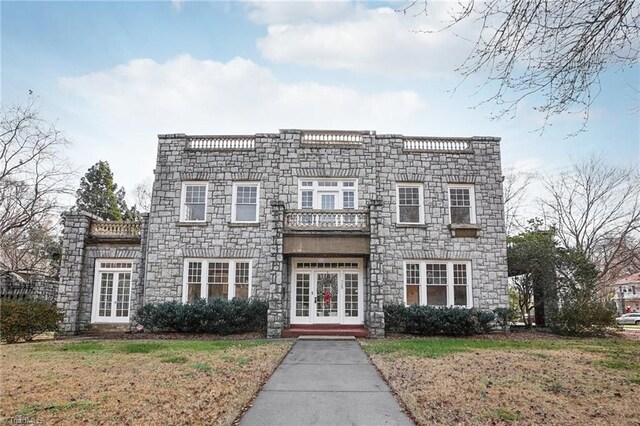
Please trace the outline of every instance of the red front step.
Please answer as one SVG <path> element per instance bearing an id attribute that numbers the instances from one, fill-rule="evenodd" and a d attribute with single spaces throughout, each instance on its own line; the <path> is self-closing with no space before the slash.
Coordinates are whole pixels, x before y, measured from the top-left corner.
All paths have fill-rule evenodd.
<path id="1" fill-rule="evenodd" d="M 351 336 L 365 338 L 369 336 L 368 330 L 362 325 L 351 325 L 329 324 L 317 324 L 315 325 L 291 325 L 290 328 L 284 330 L 282 334 L 282 338 L 294 338 L 302 336 Z"/>

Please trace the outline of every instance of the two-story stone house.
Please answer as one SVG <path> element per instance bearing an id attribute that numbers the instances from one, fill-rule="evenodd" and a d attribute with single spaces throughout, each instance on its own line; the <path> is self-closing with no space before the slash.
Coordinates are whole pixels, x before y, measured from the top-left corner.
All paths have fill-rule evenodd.
<path id="1" fill-rule="evenodd" d="M 182 134 L 160 135 L 150 211 L 141 223 L 100 222 L 84 214 L 66 215 L 59 304 L 65 309 L 64 329 L 69 332 L 83 331 L 93 324 L 128 323 L 135 309 L 144 304 L 175 300 L 188 302 L 201 298 L 258 297 L 269 301 L 269 337 L 278 337 L 295 327 L 329 324 L 366 328 L 373 336 L 384 336 L 384 304 L 394 303 L 491 308 L 507 306 L 507 273 L 499 137 L 450 138 L 412 137 L 379 134 L 367 131 L 326 131 L 282 130 L 278 133 L 241 136 L 189 136 Z"/>

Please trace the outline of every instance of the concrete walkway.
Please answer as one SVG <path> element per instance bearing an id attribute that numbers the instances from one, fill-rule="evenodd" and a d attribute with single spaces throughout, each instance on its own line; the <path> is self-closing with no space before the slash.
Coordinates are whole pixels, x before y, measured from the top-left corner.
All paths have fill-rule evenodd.
<path id="1" fill-rule="evenodd" d="M 240 424 L 248 426 L 257 425 L 411 425 L 414 424 L 404 413 L 388 387 L 355 340 L 299 340 L 270 378 L 250 409 L 242 417 Z"/>

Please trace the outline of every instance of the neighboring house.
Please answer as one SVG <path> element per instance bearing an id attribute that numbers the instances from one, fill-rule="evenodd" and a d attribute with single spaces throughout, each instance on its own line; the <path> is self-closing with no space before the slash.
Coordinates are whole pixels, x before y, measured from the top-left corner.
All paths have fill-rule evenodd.
<path id="1" fill-rule="evenodd" d="M 268 337 L 278 337 L 292 325 L 336 324 L 366 327 L 372 336 L 384 336 L 384 304 L 394 303 L 490 308 L 507 306 L 507 268 L 499 137 L 446 138 L 378 135 L 374 132 L 282 130 L 278 133 L 243 136 L 189 136 L 182 134 L 160 135 L 150 213 L 137 223 L 104 222 L 83 214 L 66 214 L 59 302 L 66 312 L 63 327 L 67 332 L 84 331 L 93 324 L 128 323 L 136 309 L 144 304 L 171 301 L 189 302 L 201 298 L 257 297 L 269 301 Z"/>
<path id="2" fill-rule="evenodd" d="M 614 292 L 613 300 L 615 301 L 618 312 L 624 313 L 631 312 L 635 313 L 640 312 L 640 272 L 621 278 L 613 284 Z"/>

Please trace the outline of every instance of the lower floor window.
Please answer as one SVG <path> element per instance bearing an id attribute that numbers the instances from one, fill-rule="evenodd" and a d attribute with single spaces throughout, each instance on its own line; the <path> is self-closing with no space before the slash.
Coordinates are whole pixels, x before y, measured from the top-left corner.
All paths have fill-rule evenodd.
<path id="1" fill-rule="evenodd" d="M 439 261 L 422 260 L 418 261 L 405 261 L 405 301 L 407 305 L 454 306 L 460 306 L 471 307 L 471 278 L 470 261 Z"/>
<path id="2" fill-rule="evenodd" d="M 217 298 L 221 298 L 230 300 L 234 298 L 246 299 L 250 296 L 251 274 L 251 260 L 199 259 L 185 259 L 184 276 L 183 302 L 191 302 L 201 299 L 209 300 Z"/>

